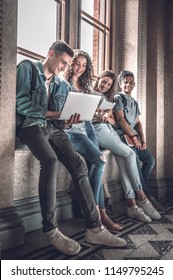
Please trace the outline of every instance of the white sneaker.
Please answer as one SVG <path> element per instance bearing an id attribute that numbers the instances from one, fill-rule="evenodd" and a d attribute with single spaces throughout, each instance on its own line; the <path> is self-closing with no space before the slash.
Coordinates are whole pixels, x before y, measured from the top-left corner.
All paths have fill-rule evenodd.
<path id="1" fill-rule="evenodd" d="M 159 213 L 154 207 L 151 202 L 147 199 L 143 201 L 139 201 L 138 199 L 137 203 L 139 207 L 140 206 L 149 217 L 156 220 L 160 220 L 161 219 L 161 215 Z"/>
<path id="2" fill-rule="evenodd" d="M 92 244 L 97 244 L 104 245 L 112 247 L 123 247 L 127 245 L 126 241 L 123 239 L 116 236 L 112 234 L 102 225 L 101 226 L 93 229 L 87 229 L 85 236 L 85 241 Z"/>
<path id="3" fill-rule="evenodd" d="M 149 223 L 152 222 L 151 218 L 144 213 L 143 209 L 139 207 L 136 205 L 134 206 L 129 208 L 128 206 L 127 211 L 127 215 L 131 218 L 141 221 Z"/>
<path id="4" fill-rule="evenodd" d="M 49 243 L 58 250 L 64 254 L 69 255 L 75 255 L 79 253 L 81 249 L 81 248 L 80 244 L 76 241 L 66 236 L 61 232 L 60 232 L 58 228 L 53 229 L 45 233 L 45 236 Z"/>

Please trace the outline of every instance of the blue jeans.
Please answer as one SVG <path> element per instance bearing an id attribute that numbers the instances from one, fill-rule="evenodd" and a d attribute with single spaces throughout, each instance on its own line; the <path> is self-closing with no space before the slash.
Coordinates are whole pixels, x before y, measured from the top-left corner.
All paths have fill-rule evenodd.
<path id="1" fill-rule="evenodd" d="M 88 171 L 84 162 L 81 158 L 79 154 L 75 151 L 73 146 L 65 132 L 60 129 L 55 128 L 52 123 L 48 123 L 47 127 L 42 127 L 34 126 L 23 128 L 19 130 L 19 137 L 29 148 L 34 156 L 39 160 L 40 164 L 39 191 L 39 196 L 42 216 L 43 220 L 43 231 L 45 232 L 57 227 L 56 210 L 56 195 L 58 172 L 58 160 L 65 166 L 72 176 L 74 183 L 74 187 L 88 228 L 94 228 L 100 225 L 99 215 L 96 209 L 94 197 L 88 177 Z"/>
<path id="2" fill-rule="evenodd" d="M 137 191 L 142 190 L 142 186 L 136 161 L 136 155 L 134 151 L 132 151 L 132 149 L 122 142 L 116 131 L 112 128 L 112 126 L 106 123 L 93 123 L 97 137 L 98 141 L 100 147 L 110 150 L 114 156 L 116 160 L 118 167 L 119 167 L 120 175 L 126 199 L 136 198 L 135 197 L 135 191 Z"/>
<path id="3" fill-rule="evenodd" d="M 139 169 L 140 178 L 142 183 L 143 189 L 146 195 L 147 196 L 151 196 L 150 190 L 149 190 L 148 186 L 148 182 L 152 171 L 155 165 L 155 160 L 153 156 L 149 150 L 148 149 L 142 150 L 138 150 L 134 147 L 130 147 L 135 151 L 137 157 L 138 171 Z M 142 163 L 142 168 L 141 165 L 141 161 Z"/>
<path id="4" fill-rule="evenodd" d="M 76 151 L 84 158 L 87 164 L 90 183 L 93 190 L 93 192 L 96 204 L 100 206 L 100 208 L 105 208 L 104 201 L 104 196 L 102 182 L 102 178 L 105 165 L 105 161 L 101 158 L 102 154 L 98 148 L 96 147 L 98 146 L 97 139 L 95 135 L 95 133 L 92 128 L 88 122 L 86 122 L 86 127 L 87 135 L 80 133 L 73 132 L 69 132 L 67 131 L 70 141 L 72 142 L 74 146 Z"/>

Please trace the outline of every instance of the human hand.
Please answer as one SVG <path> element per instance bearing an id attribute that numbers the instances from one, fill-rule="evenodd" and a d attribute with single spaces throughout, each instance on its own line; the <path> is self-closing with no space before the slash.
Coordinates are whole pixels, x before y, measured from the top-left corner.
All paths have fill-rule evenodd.
<path id="1" fill-rule="evenodd" d="M 70 125 L 77 123 L 80 121 L 80 114 L 75 113 L 73 116 L 72 114 L 69 120 L 65 120 L 65 125 L 69 126 Z"/>
<path id="2" fill-rule="evenodd" d="M 132 140 L 134 144 L 134 147 L 139 150 L 141 149 L 142 145 L 142 144 L 138 138 L 137 135 L 133 137 Z"/>
<path id="3" fill-rule="evenodd" d="M 144 150 L 148 147 L 146 147 L 146 142 L 145 141 L 141 141 L 141 146 L 140 150 Z"/>

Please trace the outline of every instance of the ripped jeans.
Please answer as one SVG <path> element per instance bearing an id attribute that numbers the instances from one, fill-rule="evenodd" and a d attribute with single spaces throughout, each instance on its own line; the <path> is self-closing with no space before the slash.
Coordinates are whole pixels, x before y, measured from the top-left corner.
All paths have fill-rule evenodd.
<path id="1" fill-rule="evenodd" d="M 101 152 L 96 146 L 87 136 L 87 135 L 81 133 L 69 132 L 68 135 L 70 140 L 73 144 L 75 148 L 75 149 L 85 160 L 87 164 L 88 168 L 88 174 L 90 182 L 93 192 L 96 204 L 96 205 L 100 205 L 98 206 L 103 209 L 105 208 L 104 203 L 104 196 L 102 182 L 102 178 L 106 161 L 103 156 Z"/>

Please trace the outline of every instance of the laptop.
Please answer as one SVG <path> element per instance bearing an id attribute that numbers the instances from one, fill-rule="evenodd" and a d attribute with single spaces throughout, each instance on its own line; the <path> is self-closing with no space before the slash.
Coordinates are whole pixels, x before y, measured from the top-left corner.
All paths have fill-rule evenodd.
<path id="1" fill-rule="evenodd" d="M 113 107 L 114 107 L 116 103 L 115 102 L 111 102 L 104 99 L 100 105 L 99 108 L 104 111 L 111 109 L 113 109 Z"/>
<path id="2" fill-rule="evenodd" d="M 59 118 L 61 120 L 69 120 L 72 114 L 73 116 L 75 113 L 80 114 L 80 120 L 83 121 L 91 121 L 97 108 L 101 98 L 101 96 L 89 94 L 87 94 L 79 92 L 74 92 L 70 91 L 68 94 L 63 108 L 61 114 Z"/>

